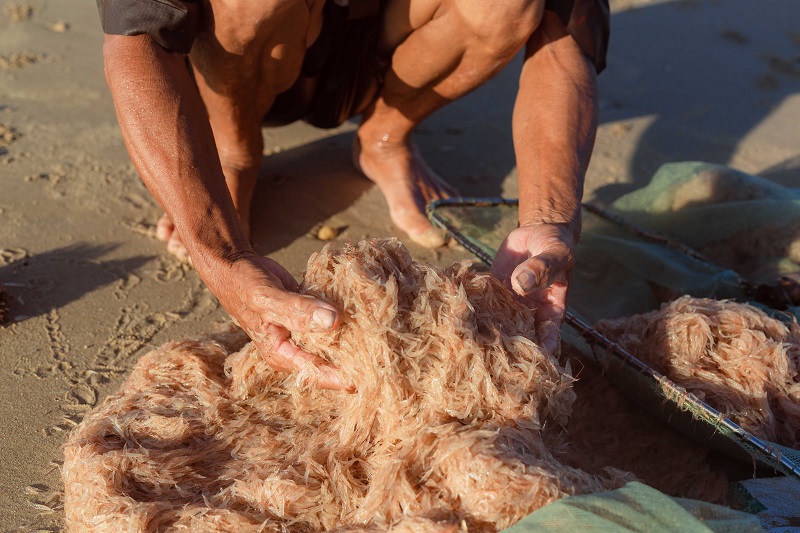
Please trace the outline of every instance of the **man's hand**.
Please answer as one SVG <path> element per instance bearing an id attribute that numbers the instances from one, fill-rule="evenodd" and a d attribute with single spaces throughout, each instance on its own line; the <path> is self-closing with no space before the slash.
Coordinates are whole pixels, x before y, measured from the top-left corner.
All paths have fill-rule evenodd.
<path id="1" fill-rule="evenodd" d="M 573 230 L 566 224 L 548 224 L 540 223 L 522 226 L 511 232 L 502 244 L 492 266 L 492 273 L 510 287 L 524 303 L 534 308 L 537 321 L 538 334 L 543 350 L 553 354 L 559 345 L 560 337 L 560 329 L 566 309 L 567 290 L 574 264 L 575 239 Z"/>
<path id="2" fill-rule="evenodd" d="M 319 357 L 304 351 L 291 342 L 291 332 L 324 331 L 333 329 L 338 324 L 338 313 L 334 305 L 309 296 L 297 294 L 298 285 L 295 279 L 280 265 L 271 259 L 254 255 L 249 255 L 234 261 L 206 277 L 206 282 L 228 312 L 234 317 L 256 345 L 267 363 L 275 370 L 291 372 L 310 370 L 316 377 L 316 386 L 328 389 L 341 389 L 350 388 L 349 384 L 343 383 L 338 371 Z"/>
<path id="3" fill-rule="evenodd" d="M 575 248 L 580 230 L 580 206 L 585 174 L 589 163 L 598 122 L 596 74 L 593 65 L 555 12 L 545 9 L 540 26 L 528 40 L 513 117 L 513 136 L 518 170 L 520 227 L 511 232 L 500 248 L 493 267 L 494 274 L 505 281 L 522 299 L 535 308 L 539 336 L 544 350 L 553 352 L 558 348 L 560 329 L 566 310 L 567 291 L 575 259 Z"/>
<path id="4" fill-rule="evenodd" d="M 297 347 L 290 340 L 291 331 L 331 330 L 338 323 L 338 313 L 333 305 L 310 297 L 296 294 L 298 284 L 288 272 L 272 260 L 258 256 L 253 252 L 235 209 L 223 172 L 206 110 L 181 54 L 168 52 L 146 35 L 127 36 L 107 35 L 104 47 L 105 68 L 126 145 L 133 162 L 149 189 L 181 232 L 181 238 L 198 273 L 231 316 L 240 323 L 273 369 L 284 371 L 308 370 L 317 377 L 316 385 L 324 388 L 339 389 L 348 387 L 331 365 Z"/>

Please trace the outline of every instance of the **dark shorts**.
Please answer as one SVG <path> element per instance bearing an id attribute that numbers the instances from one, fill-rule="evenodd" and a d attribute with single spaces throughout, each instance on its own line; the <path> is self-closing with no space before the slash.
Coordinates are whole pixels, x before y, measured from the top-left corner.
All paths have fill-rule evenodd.
<path id="1" fill-rule="evenodd" d="M 279 95 L 264 120 L 265 125 L 280 125 L 302 120 L 319 128 L 332 128 L 338 126 L 348 119 L 365 111 L 377 98 L 389 62 L 388 58 L 381 58 L 377 52 L 382 13 L 386 0 L 350 0 L 349 7 L 342 7 L 329 0 L 324 5 L 322 32 L 306 53 L 300 76 L 291 89 Z"/>

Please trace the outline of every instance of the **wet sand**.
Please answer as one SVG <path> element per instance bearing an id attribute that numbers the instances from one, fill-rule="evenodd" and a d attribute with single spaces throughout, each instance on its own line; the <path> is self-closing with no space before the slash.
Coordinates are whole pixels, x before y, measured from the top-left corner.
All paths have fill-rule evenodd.
<path id="1" fill-rule="evenodd" d="M 21 531 L 61 527 L 58 506 L 60 446 L 84 413 L 117 387 L 138 357 L 167 340 L 202 335 L 227 317 L 191 269 L 170 258 L 153 234 L 160 210 L 140 181 L 125 152 L 102 71 L 102 36 L 94 2 L 87 0 L 43 0 L 0 5 L 0 281 L 9 295 L 10 325 L 0 326 L 0 477 L 0 530 Z M 587 181 L 586 198 L 604 203 L 647 183 L 654 169 L 667 161 L 702 160 L 727 164 L 790 186 L 800 186 L 800 14 L 792 0 L 693 0 L 677 1 L 613 0 L 612 39 L 608 68 L 600 78 L 601 124 Z M 343 229 L 339 241 L 396 234 L 378 190 L 349 166 L 349 150 L 354 124 L 325 132 L 297 124 L 265 132 L 267 148 L 254 206 L 253 237 L 257 251 L 275 258 L 299 277 L 310 254 L 324 246 L 315 236 L 322 225 Z M 511 139 L 510 118 L 520 64 L 519 59 L 490 84 L 432 117 L 420 130 L 416 139 L 431 165 L 467 195 L 516 195 L 516 176 Z M 416 258 L 446 265 L 469 255 L 456 247 L 434 252 L 408 245 Z"/>

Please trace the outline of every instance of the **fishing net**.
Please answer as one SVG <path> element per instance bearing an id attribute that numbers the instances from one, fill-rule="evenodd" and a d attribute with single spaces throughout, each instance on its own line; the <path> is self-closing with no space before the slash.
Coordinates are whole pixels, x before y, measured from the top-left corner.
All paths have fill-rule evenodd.
<path id="1" fill-rule="evenodd" d="M 757 462 L 800 479 L 800 452 L 753 436 L 696 396 L 641 361 L 590 325 L 602 320 L 647 313 L 685 294 L 700 298 L 745 300 L 790 323 L 797 311 L 797 286 L 792 275 L 800 270 L 800 194 L 760 178 L 718 165 L 691 162 L 664 165 L 648 186 L 620 198 L 607 209 L 584 204 L 582 237 L 576 252 L 576 263 L 563 339 L 592 362 L 604 369 L 605 375 L 639 405 L 687 435 L 733 457 Z M 429 208 L 430 217 L 483 262 L 490 264 L 503 239 L 517 224 L 517 201 L 499 198 L 459 198 L 434 202 Z"/>

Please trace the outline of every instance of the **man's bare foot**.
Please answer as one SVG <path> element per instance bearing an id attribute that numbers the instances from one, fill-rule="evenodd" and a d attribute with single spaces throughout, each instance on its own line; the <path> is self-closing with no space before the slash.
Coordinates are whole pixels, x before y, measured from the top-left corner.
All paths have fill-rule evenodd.
<path id="1" fill-rule="evenodd" d="M 428 219 L 425 213 L 425 206 L 430 201 L 455 195 L 455 190 L 447 184 L 425 163 L 414 144 L 409 140 L 393 140 L 387 135 L 370 135 L 362 125 L 354 139 L 353 152 L 353 163 L 365 176 L 376 184 L 382 193 L 389 207 L 391 220 L 415 242 L 428 248 L 438 248 L 446 243 L 443 231 L 436 229 Z"/>

